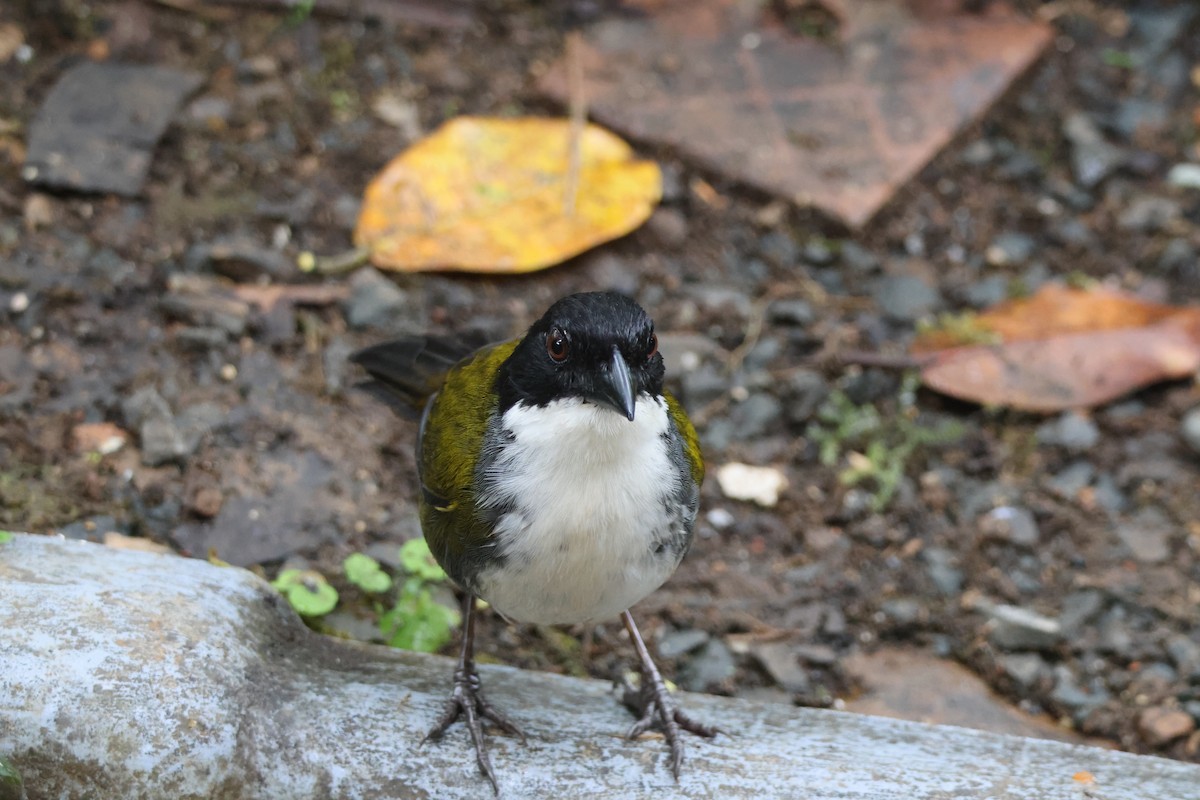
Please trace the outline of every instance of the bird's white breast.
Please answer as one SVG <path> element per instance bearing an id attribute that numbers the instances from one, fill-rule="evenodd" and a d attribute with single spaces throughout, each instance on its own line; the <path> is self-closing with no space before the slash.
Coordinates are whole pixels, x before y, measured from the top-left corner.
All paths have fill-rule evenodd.
<path id="1" fill-rule="evenodd" d="M 500 419 L 507 439 L 489 470 L 486 493 L 477 499 L 481 508 L 509 508 L 499 520 L 494 533 L 502 561 L 479 572 L 478 593 L 504 615 L 518 621 L 542 623 L 572 623 L 616 616 L 662 584 L 675 569 L 683 553 L 677 548 L 655 548 L 685 511 L 676 501 L 681 478 L 677 467 L 671 463 L 667 437 L 669 419 L 664 400 L 641 396 L 632 421 L 611 410 L 576 399 L 557 400 L 543 407 L 512 406 Z"/>

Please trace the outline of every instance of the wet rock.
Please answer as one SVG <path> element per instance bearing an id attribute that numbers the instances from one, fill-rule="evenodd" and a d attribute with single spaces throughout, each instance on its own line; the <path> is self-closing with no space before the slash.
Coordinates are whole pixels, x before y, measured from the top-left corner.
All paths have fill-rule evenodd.
<path id="1" fill-rule="evenodd" d="M 1098 627 L 1099 638 L 1098 645 L 1100 650 L 1122 659 L 1128 659 L 1132 654 L 1134 640 L 1132 632 L 1126 618 L 1126 613 L 1124 607 L 1118 605 L 1113 607 L 1101 621 Z"/>
<path id="2" fill-rule="evenodd" d="M 1192 189 L 1200 189 L 1200 164 L 1188 163 L 1180 163 L 1172 166 L 1167 175 L 1167 184 L 1177 188 Z"/>
<path id="3" fill-rule="evenodd" d="M 699 368 L 689 371 L 684 371 L 681 382 L 682 388 L 682 399 L 689 409 L 693 411 L 700 409 L 729 390 L 730 386 L 729 378 L 715 366 L 708 364 L 702 364 Z M 668 370 L 667 375 L 671 377 L 672 373 Z"/>
<path id="4" fill-rule="evenodd" d="M 1093 686 L 1091 691 L 1082 687 L 1069 667 L 1060 664 L 1054 667 L 1055 686 L 1050 695 L 1052 700 L 1072 713 L 1073 718 L 1077 721 L 1084 719 L 1094 709 L 1111 700 L 1111 696 L 1102 686 Z"/>
<path id="5" fill-rule="evenodd" d="M 1033 237 L 1026 234 L 1015 232 L 1005 232 L 996 237 L 985 251 L 985 259 L 990 266 L 1004 266 L 1026 263 L 1037 249 L 1037 242 Z"/>
<path id="6" fill-rule="evenodd" d="M 1045 677 L 1049 675 L 1049 668 L 1045 660 L 1035 653 L 1017 653 L 1003 655 L 997 660 L 1004 675 L 1014 682 L 1016 687 L 1021 690 L 1028 690 L 1034 687 Z"/>
<path id="7" fill-rule="evenodd" d="M 122 402 L 122 413 L 126 429 L 139 428 L 146 420 L 154 418 L 170 418 L 172 413 L 169 405 L 154 386 L 144 386 Z"/>
<path id="8" fill-rule="evenodd" d="M 722 640 L 713 638 L 694 654 L 680 670 L 680 684 L 690 691 L 704 691 L 731 679 L 736 671 L 736 662 L 731 652 Z"/>
<path id="9" fill-rule="evenodd" d="M 768 309 L 768 318 L 775 324 L 789 325 L 803 327 L 810 325 L 815 320 L 816 315 L 812 306 L 808 301 L 801 299 L 789 299 L 785 300 L 777 300 L 771 303 Z"/>
<path id="10" fill-rule="evenodd" d="M 1161 747 L 1192 733 L 1196 727 L 1196 722 L 1191 715 L 1182 709 L 1162 707 L 1145 708 L 1138 716 L 1137 723 L 1139 733 L 1148 744 L 1154 747 Z"/>
<path id="11" fill-rule="evenodd" d="M 788 378 L 787 385 L 788 402 L 784 408 L 788 421 L 799 426 L 809 421 L 830 394 L 830 388 L 823 375 L 813 370 L 799 369 Z"/>
<path id="12" fill-rule="evenodd" d="M 176 416 L 175 421 L 176 426 L 181 436 L 188 455 L 196 451 L 204 437 L 222 427 L 225 423 L 228 417 L 227 411 L 215 403 L 209 402 L 202 402 L 185 408 Z"/>
<path id="13" fill-rule="evenodd" d="M 790 692 L 806 695 L 811 689 L 811 683 L 807 672 L 800 664 L 793 646 L 785 642 L 753 643 L 749 649 L 750 653 L 780 687 Z"/>
<path id="14" fill-rule="evenodd" d="M 184 434 L 171 417 L 152 417 L 144 421 L 139 428 L 139 435 L 141 446 L 141 462 L 148 466 L 158 466 L 170 463 L 181 463 L 192 451 Z"/>
<path id="15" fill-rule="evenodd" d="M 1051 238 L 1061 244 L 1070 246 L 1090 249 L 1098 246 L 1099 240 L 1094 231 L 1082 220 L 1073 217 L 1063 220 L 1052 227 L 1049 233 Z"/>
<path id="16" fill-rule="evenodd" d="M 657 644 L 657 651 L 662 658 L 669 659 L 674 659 L 696 650 L 704 645 L 710 640 L 711 636 L 705 631 L 697 629 L 686 629 L 670 631 L 662 635 Z"/>
<path id="17" fill-rule="evenodd" d="M 1074 112 L 1067 117 L 1063 129 L 1064 135 L 1071 144 L 1071 161 L 1072 171 L 1076 181 L 1082 186 L 1089 189 L 1094 187 L 1123 165 L 1127 157 L 1124 150 L 1106 141 L 1093 120 L 1084 112 Z"/>
<path id="18" fill-rule="evenodd" d="M 237 282 L 254 282 L 262 278 L 285 279 L 295 276 L 298 271 L 293 262 L 282 253 L 244 237 L 231 237 L 204 244 L 198 245 L 188 254 L 188 262 L 207 269 Z"/>
<path id="19" fill-rule="evenodd" d="M 827 266 L 833 263 L 835 256 L 834 250 L 826 240 L 813 238 L 807 241 L 804 246 L 802 252 L 804 261 L 810 264 L 818 266 Z"/>
<path id="20" fill-rule="evenodd" d="M 1116 533 L 1120 540 L 1129 550 L 1135 559 L 1144 563 L 1162 563 L 1171 556 L 1170 539 L 1175 529 L 1163 511 L 1156 507 L 1148 506 L 1137 511 L 1130 517 L 1116 523 Z"/>
<path id="21" fill-rule="evenodd" d="M 351 292 L 344 305 L 344 312 L 350 326 L 358 329 L 371 327 L 387 329 L 395 328 L 398 322 L 402 322 L 409 307 L 409 295 L 375 269 L 367 268 L 357 271 L 350 282 Z"/>
<path id="22" fill-rule="evenodd" d="M 1100 430 L 1091 418 L 1074 411 L 1067 411 L 1056 419 L 1039 426 L 1036 433 L 1039 444 L 1061 446 L 1074 454 L 1092 449 L 1100 440 Z"/>
<path id="23" fill-rule="evenodd" d="M 1040 540 L 1040 532 L 1034 515 L 1026 508 L 1010 506 L 1001 506 L 991 510 L 979 520 L 979 530 L 982 538 L 1000 541 L 1021 547 L 1034 548 Z"/>
<path id="24" fill-rule="evenodd" d="M 204 82 L 200 75 L 170 68 L 85 60 L 68 70 L 57 82 L 37 112 L 29 130 L 28 148 L 23 174 L 27 181 L 35 184 L 85 192 L 108 192 L 128 196 L 138 195 L 149 170 L 154 147 L 182 102 Z"/>
<path id="25" fill-rule="evenodd" d="M 730 413 L 734 436 L 741 441 L 758 438 L 768 433 L 777 426 L 782 417 L 783 411 L 781 402 L 774 395 L 763 393 L 757 393 L 750 396 L 745 402 L 735 405 Z"/>
<path id="26" fill-rule="evenodd" d="M 1200 454 L 1200 407 L 1196 407 L 1185 413 L 1181 421 L 1180 428 L 1181 437 L 1187 445 L 1195 454 Z"/>
<path id="27" fill-rule="evenodd" d="M 1010 289 L 1010 281 L 1005 275 L 989 275 L 981 280 L 974 282 L 964 290 L 964 298 L 968 304 L 975 308 L 989 308 L 1000 303 L 1008 298 Z"/>
<path id="28" fill-rule="evenodd" d="M 214 280 L 195 275 L 175 274 L 168 279 L 167 294 L 159 300 L 159 308 L 167 317 L 201 327 L 218 328 L 233 337 L 239 337 L 246 332 L 251 309 L 249 304 L 236 298 L 224 287 Z"/>
<path id="29" fill-rule="evenodd" d="M 957 567 L 958 560 L 956 555 L 948 549 L 939 547 L 929 547 L 922 551 L 922 557 L 925 562 L 927 571 L 932 582 L 943 595 L 950 596 L 956 595 L 961 591 L 964 578 L 962 570 Z"/>
<path id="30" fill-rule="evenodd" d="M 922 604 L 917 599 L 906 597 L 888 599 L 880 604 L 880 609 L 889 623 L 896 627 L 903 628 L 909 627 L 921 621 L 923 614 Z"/>
<path id="31" fill-rule="evenodd" d="M 791 268 L 795 266 L 799 258 L 799 249 L 795 240 L 791 235 L 783 232 L 774 231 L 765 234 L 759 239 L 758 250 L 760 257 L 770 265 L 780 268 Z"/>
<path id="32" fill-rule="evenodd" d="M 920 279 L 912 276 L 886 276 L 878 281 L 873 292 L 873 297 L 883 314 L 893 321 L 903 323 L 912 323 L 923 317 L 930 315 L 940 307 L 942 300 L 938 290 Z"/>
<path id="33" fill-rule="evenodd" d="M 996 605 L 989 609 L 989 638 L 994 645 L 1004 650 L 1049 650 L 1055 648 L 1064 637 L 1059 621 L 1024 608 L 1008 605 Z"/>
<path id="34" fill-rule="evenodd" d="M 1113 476 L 1106 472 L 1098 476 L 1092 489 L 1095 502 L 1097 506 L 1114 515 L 1125 511 L 1129 505 L 1129 499 L 1120 491 Z"/>
<path id="35" fill-rule="evenodd" d="M 1174 199 L 1149 195 L 1140 195 L 1133 198 L 1127 207 L 1119 214 L 1117 222 L 1120 229 L 1151 233 L 1168 229 L 1182 217 L 1182 206 Z"/>

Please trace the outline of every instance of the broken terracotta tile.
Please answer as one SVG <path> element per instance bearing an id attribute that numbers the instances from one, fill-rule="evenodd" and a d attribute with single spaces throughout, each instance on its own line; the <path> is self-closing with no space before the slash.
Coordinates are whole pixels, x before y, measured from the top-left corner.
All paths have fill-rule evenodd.
<path id="1" fill-rule="evenodd" d="M 628 12 L 588 28 L 582 53 L 588 102 L 595 118 L 637 139 L 666 143 L 709 168 L 746 183 L 820 209 L 853 227 L 862 226 L 965 125 L 983 113 L 1039 55 L 1052 36 L 1049 26 L 1020 18 L 998 1 L 979 14 L 961 11 L 962 0 L 892 0 L 868 3 L 825 0 L 840 25 L 834 41 L 795 36 L 770 12 L 777 4 L 711 0 L 627 0 Z M 568 97 L 565 64 L 559 61 L 540 82 L 543 90 L 562 101 Z"/>

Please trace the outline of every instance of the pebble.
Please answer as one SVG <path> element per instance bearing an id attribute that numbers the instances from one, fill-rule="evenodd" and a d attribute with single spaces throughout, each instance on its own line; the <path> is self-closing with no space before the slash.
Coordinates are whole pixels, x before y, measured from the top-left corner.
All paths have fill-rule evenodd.
<path id="1" fill-rule="evenodd" d="M 807 671 L 801 666 L 794 647 L 786 642 L 755 642 L 749 649 L 750 654 L 757 660 L 776 683 L 782 688 L 792 693 L 805 694 L 811 690 L 811 684 Z"/>
<path id="2" fill-rule="evenodd" d="M 1160 254 L 1156 263 L 1156 269 L 1161 272 L 1186 277 L 1195 277 L 1200 271 L 1197 266 L 1198 258 L 1196 250 L 1186 238 L 1174 238 L 1169 241 Z"/>
<path id="3" fill-rule="evenodd" d="M 715 685 L 723 683 L 733 677 L 736 671 L 736 662 L 728 647 L 720 639 L 712 638 L 679 670 L 680 684 L 689 691 L 704 691 Z"/>
<path id="4" fill-rule="evenodd" d="M 187 264 L 205 268 L 237 282 L 253 282 L 265 277 L 277 279 L 285 279 L 294 276 L 298 271 L 293 261 L 281 252 L 244 237 L 229 237 L 193 247 L 186 257 Z"/>
<path id="5" fill-rule="evenodd" d="M 1049 490 L 1066 500 L 1073 501 L 1077 500 L 1081 492 L 1090 485 L 1095 475 L 1095 468 L 1092 463 L 1085 461 L 1075 461 L 1046 481 L 1046 485 Z"/>
<path id="6" fill-rule="evenodd" d="M 140 428 L 144 421 L 153 418 L 170 418 L 172 413 L 169 405 L 154 386 L 144 386 L 122 402 L 122 415 L 127 429 Z"/>
<path id="7" fill-rule="evenodd" d="M 718 484 L 725 496 L 736 500 L 751 501 L 763 507 L 772 507 L 777 504 L 780 492 L 788 486 L 787 476 L 780 470 L 774 467 L 753 466 L 737 462 L 723 464 L 717 471 Z"/>
<path id="8" fill-rule="evenodd" d="M 191 452 L 183 434 L 170 417 L 153 417 L 144 421 L 139 429 L 141 445 L 141 461 L 147 466 L 158 466 L 169 463 L 180 462 Z"/>
<path id="9" fill-rule="evenodd" d="M 979 533 L 986 539 L 1001 541 L 1021 547 L 1034 548 L 1040 540 L 1040 532 L 1035 518 L 1032 512 L 1026 508 L 1011 506 L 1001 506 L 993 509 L 979 519 Z"/>
<path id="10" fill-rule="evenodd" d="M 1033 687 L 1043 677 L 1048 674 L 1048 666 L 1042 657 L 1034 653 L 1015 653 L 1002 655 L 999 659 L 999 665 L 1004 674 L 1012 680 L 1020 690 L 1027 690 Z"/>
<path id="11" fill-rule="evenodd" d="M 1077 182 L 1085 188 L 1094 188 L 1123 164 L 1127 157 L 1124 150 L 1106 141 L 1093 120 L 1084 112 L 1074 112 L 1067 117 L 1063 127 L 1064 136 L 1072 144 L 1071 155 L 1072 172 Z"/>
<path id="12" fill-rule="evenodd" d="M 880 259 L 875 254 L 853 240 L 847 240 L 842 243 L 840 250 L 841 261 L 853 272 L 866 275 L 878 271 L 881 265 Z"/>
<path id="13" fill-rule="evenodd" d="M 998 267 L 1026 263 L 1037 249 L 1037 242 L 1033 237 L 1026 234 L 1015 232 L 1005 232 L 998 235 L 987 248 L 985 252 L 985 259 L 989 265 Z"/>
<path id="14" fill-rule="evenodd" d="M 898 627 L 908 627 L 918 622 L 922 615 L 922 604 L 914 598 L 903 597 L 886 600 L 881 604 L 880 609 L 890 623 Z"/>
<path id="15" fill-rule="evenodd" d="M 802 252 L 804 260 L 808 263 L 818 266 L 827 266 L 833 263 L 836 254 L 827 241 L 823 239 L 810 239 L 805 244 Z"/>
<path id="16" fill-rule="evenodd" d="M 729 388 L 729 378 L 715 366 L 710 364 L 703 364 L 691 371 L 683 371 L 681 380 L 682 398 L 689 410 L 698 410 L 726 392 Z M 668 376 L 674 374 L 668 369 Z M 662 338 L 660 338 L 660 349 L 662 346 Z"/>
<path id="17" fill-rule="evenodd" d="M 997 605 L 990 608 L 989 637 L 994 645 L 1004 650 L 1052 650 L 1064 637 L 1059 621 L 1021 607 L 1006 605 Z"/>
<path id="18" fill-rule="evenodd" d="M 955 596 L 961 591 L 964 578 L 962 570 L 957 567 L 958 560 L 956 555 L 948 549 L 939 547 L 928 547 L 922 553 L 930 579 L 942 594 L 948 596 Z"/>
<path id="19" fill-rule="evenodd" d="M 1188 163 L 1180 163 L 1172 166 L 1167 175 L 1167 181 L 1168 185 L 1179 188 L 1194 189 L 1200 189 L 1200 164 Z"/>
<path id="20" fill-rule="evenodd" d="M 1200 455 L 1200 405 L 1185 413 L 1181 422 L 1180 427 L 1181 436 L 1189 448 L 1195 453 Z"/>
<path id="21" fill-rule="evenodd" d="M 668 248 L 676 249 L 685 244 L 689 237 L 689 227 L 687 219 L 682 212 L 676 209 L 667 207 L 660 207 L 651 216 L 647 222 L 647 226 L 661 244 Z"/>
<path id="22" fill-rule="evenodd" d="M 783 232 L 774 231 L 765 234 L 758 240 L 758 252 L 762 259 L 772 266 L 784 268 L 791 268 L 795 266 L 800 252 L 796 242 L 791 235 Z"/>
<path id="23" fill-rule="evenodd" d="M 1116 523 L 1116 534 L 1137 561 L 1144 563 L 1162 563 L 1171 556 L 1170 540 L 1174 527 L 1163 511 L 1153 506 L 1147 506 L 1137 511 L 1130 517 Z"/>
<path id="24" fill-rule="evenodd" d="M 942 300 L 938 290 L 917 277 L 900 275 L 884 277 L 876 283 L 873 297 L 883 314 L 893 322 L 912 323 L 931 314 L 940 307 Z"/>
<path id="25" fill-rule="evenodd" d="M 350 282 L 351 292 L 344 304 L 344 312 L 351 327 L 356 328 L 376 327 L 381 328 L 394 328 L 398 320 L 402 320 L 409 305 L 409 295 L 375 269 L 367 268 L 357 271 Z"/>
<path id="26" fill-rule="evenodd" d="M 1161 747 L 1192 733 L 1196 727 L 1196 722 L 1190 714 L 1183 710 L 1164 707 L 1153 707 L 1145 709 L 1138 715 L 1137 724 L 1139 732 L 1148 744 L 1155 747 Z"/>
<path id="27" fill-rule="evenodd" d="M 1056 419 L 1039 426 L 1036 436 L 1040 444 L 1061 446 L 1073 453 L 1080 453 L 1091 449 L 1099 442 L 1100 436 L 1099 428 L 1091 418 L 1074 411 L 1067 411 Z"/>
<path id="28" fill-rule="evenodd" d="M 810 325 L 817 317 L 811 303 L 802 299 L 791 299 L 789 300 L 777 300 L 771 303 L 768 309 L 768 318 L 772 323 L 802 327 Z"/>
<path id="29" fill-rule="evenodd" d="M 708 632 L 697 629 L 672 630 L 663 634 L 657 644 L 657 651 L 662 658 L 673 659 L 696 650 L 709 642 L 711 637 Z"/>
<path id="30" fill-rule="evenodd" d="M 1098 626 L 1099 639 L 1098 646 L 1101 651 L 1123 659 L 1131 656 L 1133 645 L 1133 636 L 1126 618 L 1124 606 L 1116 605 L 1103 617 Z"/>
<path id="31" fill-rule="evenodd" d="M 1104 607 L 1104 595 L 1097 589 L 1085 589 L 1073 592 L 1065 597 L 1059 619 L 1062 629 L 1070 635 L 1075 635 L 1078 630 L 1084 626 L 1089 624 Z"/>
<path id="32" fill-rule="evenodd" d="M 1119 215 L 1117 221 L 1118 227 L 1122 229 L 1149 233 L 1161 231 L 1170 227 L 1183 216 L 1182 206 L 1174 199 L 1143 194 L 1133 198 L 1128 205 Z"/>
<path id="33" fill-rule="evenodd" d="M 1197 631 L 1198 636 L 1194 637 L 1183 634 L 1176 634 L 1167 639 L 1166 650 L 1168 655 L 1181 675 L 1190 680 L 1194 681 L 1200 678 L 1200 631 Z"/>
<path id="34" fill-rule="evenodd" d="M 1051 700 L 1071 711 L 1074 719 L 1081 720 L 1093 709 L 1107 702 L 1112 697 L 1102 686 L 1093 687 L 1094 691 L 1088 691 L 1081 686 L 1069 667 L 1061 663 L 1054 668 L 1055 686 L 1051 694 Z"/>
<path id="35" fill-rule="evenodd" d="M 783 416 L 783 405 L 774 395 L 765 393 L 752 394 L 745 402 L 735 405 L 728 416 L 733 426 L 733 434 L 740 441 L 758 438 L 768 433 L 776 426 Z"/>
<path id="36" fill-rule="evenodd" d="M 801 425 L 809 421 L 830 394 L 830 387 L 822 374 L 816 371 L 807 369 L 797 369 L 787 380 L 788 400 L 785 410 L 788 421 L 797 425 Z"/>
<path id="37" fill-rule="evenodd" d="M 981 280 L 974 282 L 964 290 L 964 298 L 968 304 L 975 308 L 989 308 L 1007 299 L 1009 295 L 1010 282 L 1009 278 L 1003 275 L 989 275 Z"/>

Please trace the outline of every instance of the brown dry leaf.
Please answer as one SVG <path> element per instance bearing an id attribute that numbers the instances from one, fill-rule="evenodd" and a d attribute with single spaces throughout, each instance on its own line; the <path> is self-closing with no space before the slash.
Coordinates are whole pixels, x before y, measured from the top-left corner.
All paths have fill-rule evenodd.
<path id="1" fill-rule="evenodd" d="M 462 117 L 452 120 L 390 162 L 368 186 L 354 236 L 355 245 L 369 248 L 374 265 L 403 271 L 446 270 L 497 272 L 526 272 L 551 266 L 594 246 L 630 232 L 647 219 L 661 195 L 661 173 L 655 163 L 635 160 L 631 148 L 615 135 L 589 124 L 580 138 L 581 163 L 573 205 L 566 200 L 569 139 L 569 120 L 538 118 L 504 119 Z"/>
<path id="2" fill-rule="evenodd" d="M 268 285 L 248 284 L 238 284 L 233 287 L 233 293 L 238 299 L 256 306 L 268 313 L 281 301 L 295 305 L 308 306 L 321 306 L 330 305 L 344 300 L 349 294 L 349 287 L 339 284 L 272 284 Z"/>
<path id="3" fill-rule="evenodd" d="M 106 531 L 103 536 L 103 544 L 114 549 L 130 550 L 142 552 L 169 554 L 173 552 L 170 548 L 162 544 L 140 537 L 132 537 L 113 531 Z"/>
<path id="4" fill-rule="evenodd" d="M 998 336 L 996 344 L 964 344 L 941 331 L 920 337 L 912 348 L 914 354 L 925 356 L 922 377 L 926 385 L 942 393 L 980 403 L 1041 412 L 1098 406 L 1139 388 L 1161 380 L 1184 377 L 1200 369 L 1200 307 L 1179 307 L 1145 302 L 1131 295 L 1107 289 L 1081 290 L 1048 285 L 1031 298 L 1004 303 L 973 321 L 979 333 Z"/>

